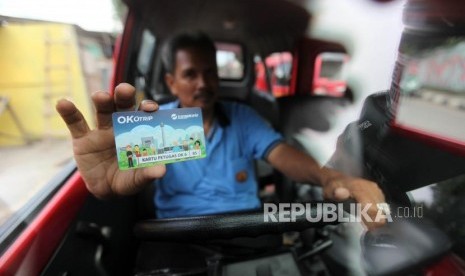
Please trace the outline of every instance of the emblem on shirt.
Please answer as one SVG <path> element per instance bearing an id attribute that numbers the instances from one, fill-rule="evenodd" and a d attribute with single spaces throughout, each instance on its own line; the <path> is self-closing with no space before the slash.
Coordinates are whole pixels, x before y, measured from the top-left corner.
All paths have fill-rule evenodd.
<path id="1" fill-rule="evenodd" d="M 236 180 L 241 183 L 245 182 L 247 180 L 248 176 L 247 172 L 245 171 L 239 171 L 236 175 Z"/>

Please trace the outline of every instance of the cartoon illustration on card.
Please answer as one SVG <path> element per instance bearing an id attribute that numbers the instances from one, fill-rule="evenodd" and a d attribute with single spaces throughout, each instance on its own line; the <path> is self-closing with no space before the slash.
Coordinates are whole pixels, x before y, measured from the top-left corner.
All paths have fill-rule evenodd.
<path id="1" fill-rule="evenodd" d="M 152 166 L 158 164 L 164 164 L 195 159 L 206 157 L 205 140 L 203 125 L 202 114 L 200 108 L 178 108 L 180 109 L 162 110 L 152 113 L 148 113 L 140 111 L 134 112 L 115 112 L 112 117 L 119 168 L 124 170 Z"/>

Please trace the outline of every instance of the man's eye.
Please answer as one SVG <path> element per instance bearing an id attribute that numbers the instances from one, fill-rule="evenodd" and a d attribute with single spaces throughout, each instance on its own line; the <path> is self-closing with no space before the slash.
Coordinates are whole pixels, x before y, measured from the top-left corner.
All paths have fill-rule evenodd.
<path id="1" fill-rule="evenodd" d="M 187 71 L 185 72 L 184 73 L 184 77 L 189 78 L 195 78 L 195 72 L 193 71 Z"/>

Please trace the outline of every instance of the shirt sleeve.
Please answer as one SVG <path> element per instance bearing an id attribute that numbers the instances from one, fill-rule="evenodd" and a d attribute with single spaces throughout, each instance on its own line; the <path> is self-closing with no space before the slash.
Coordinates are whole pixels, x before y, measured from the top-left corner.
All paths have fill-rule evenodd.
<path id="1" fill-rule="evenodd" d="M 237 122 L 240 126 L 244 150 L 249 155 L 256 159 L 265 159 L 273 148 L 283 141 L 282 135 L 273 129 L 270 124 L 263 119 L 255 110 L 245 105 L 237 104 L 236 109 L 236 113 Z"/>

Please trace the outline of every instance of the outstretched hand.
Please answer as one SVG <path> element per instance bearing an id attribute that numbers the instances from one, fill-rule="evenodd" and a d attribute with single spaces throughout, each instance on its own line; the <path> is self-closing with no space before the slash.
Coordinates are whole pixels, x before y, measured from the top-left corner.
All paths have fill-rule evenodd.
<path id="1" fill-rule="evenodd" d="M 100 198 L 104 198 L 113 195 L 128 195 L 136 193 L 152 180 L 162 177 L 165 173 L 166 169 L 164 165 L 160 165 L 139 169 L 123 171 L 119 170 L 117 160 L 112 123 L 112 113 L 119 111 L 133 111 L 135 107 L 135 88 L 127 83 L 123 83 L 116 86 L 114 96 L 104 92 L 96 92 L 91 96 L 96 110 L 97 129 L 91 130 L 82 114 L 72 102 L 64 99 L 58 101 L 56 108 L 70 131 L 72 138 L 74 156 L 79 170 L 84 180 L 89 191 L 96 196 Z M 158 106 L 156 102 L 152 101 L 142 101 L 140 108 L 142 111 L 153 112 L 158 110 Z"/>

